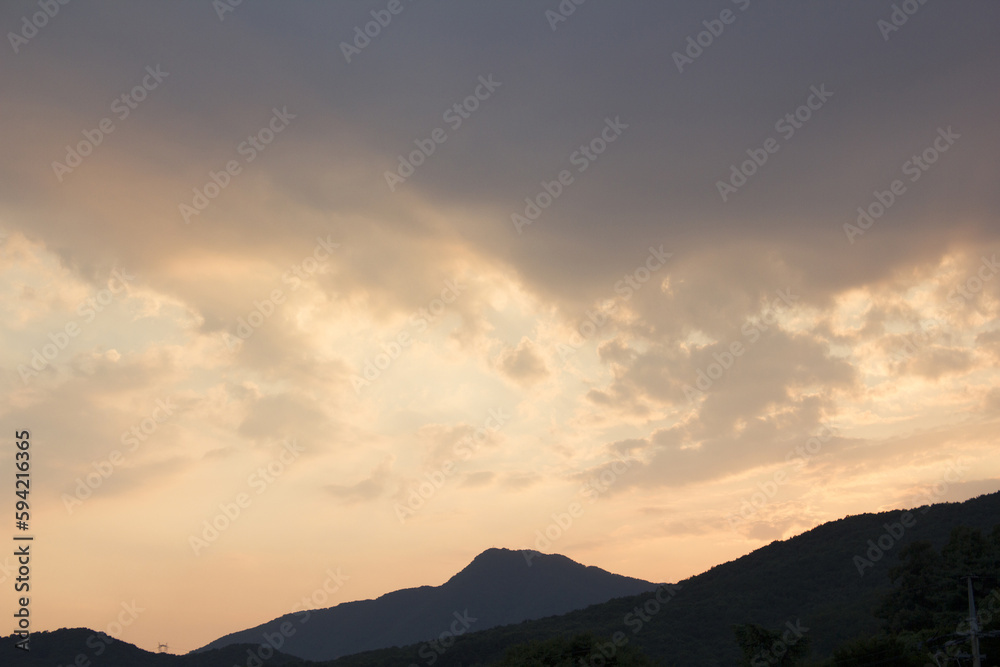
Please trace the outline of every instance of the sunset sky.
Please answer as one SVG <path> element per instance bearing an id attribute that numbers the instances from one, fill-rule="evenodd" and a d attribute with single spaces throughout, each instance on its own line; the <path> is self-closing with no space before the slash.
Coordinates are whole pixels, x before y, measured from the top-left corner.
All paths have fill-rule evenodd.
<path id="1" fill-rule="evenodd" d="M 243 1 L 47 2 L 10 0 L 0 7 L 0 276 L 0 418 L 6 435 L 0 454 L 0 538 L 12 545 L 14 430 L 31 430 L 32 629 L 89 626 L 153 651 L 163 641 L 178 653 L 291 611 L 295 604 L 323 607 L 416 585 L 440 585 L 487 547 L 535 548 L 636 578 L 673 582 L 844 515 L 960 500 L 1000 489 L 1000 124 L 1000 3 L 980 1 L 782 3 L 762 0 L 679 2 Z M 14 557 L 0 557 L 0 614 L 11 618 Z M 133 602 L 142 611 L 119 631 L 113 625 Z"/>

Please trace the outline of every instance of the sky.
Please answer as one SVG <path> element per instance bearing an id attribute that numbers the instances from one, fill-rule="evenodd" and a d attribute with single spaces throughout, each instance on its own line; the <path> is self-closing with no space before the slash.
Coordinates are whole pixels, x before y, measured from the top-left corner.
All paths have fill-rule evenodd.
<path id="1" fill-rule="evenodd" d="M 0 276 L 1 506 L 13 541 L 15 432 L 29 430 L 32 630 L 87 626 L 154 651 L 161 641 L 180 653 L 283 614 L 443 582 L 489 547 L 533 548 L 650 581 L 676 581 L 845 515 L 961 500 L 1000 489 L 1000 263 L 1000 42 L 1000 3 L 976 1 L 782 3 L 762 0 L 670 2 L 388 0 L 341 2 L 11 0 L 0 7 Z M 0 614 L 14 613 L 14 557 L 0 560 Z"/>

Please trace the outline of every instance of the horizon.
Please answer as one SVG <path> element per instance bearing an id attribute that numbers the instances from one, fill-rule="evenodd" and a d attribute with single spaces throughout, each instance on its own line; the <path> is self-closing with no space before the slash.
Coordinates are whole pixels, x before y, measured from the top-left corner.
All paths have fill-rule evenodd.
<path id="1" fill-rule="evenodd" d="M 224 632 L 211 641 L 221 639 L 230 634 L 239 632 L 302 610 L 327 609 L 355 602 L 371 601 L 401 590 L 410 590 L 429 587 L 439 587 L 444 585 L 456 575 L 470 567 L 477 558 L 489 552 L 494 551 L 517 553 L 533 553 L 539 556 L 561 556 L 568 559 L 566 555 L 555 552 L 547 553 L 528 548 L 511 548 L 500 546 L 491 546 L 480 551 L 470 558 L 450 575 L 439 583 L 424 583 L 384 592 L 373 597 L 343 600 L 329 605 L 321 604 L 314 607 L 301 605 L 261 619 L 258 623 L 252 623 L 245 627 L 242 626 L 229 632 Z M 708 571 L 718 566 L 740 559 L 750 553 L 739 556 L 732 560 L 709 565 L 704 571 L 674 580 L 641 579 L 647 583 L 667 586 L 674 585 Z M 919 508 L 921 505 L 883 509 L 878 512 L 865 512 L 855 515 L 849 515 L 832 520 L 837 521 L 855 516 L 885 514 L 890 514 L 896 511 L 904 512 Z M 328 570 L 325 574 L 329 575 L 324 583 L 324 587 L 315 589 L 312 603 L 316 603 L 315 594 L 321 590 L 330 590 L 326 582 L 341 583 L 346 578 L 338 572 L 333 572 Z M 978 494 L 969 498 L 961 498 L 957 500 L 942 500 L 934 504 L 961 504 L 967 501 L 995 493 L 1000 493 L 1000 488 L 994 491 Z M 569 558 L 571 562 L 588 568 L 595 567 L 610 574 L 640 579 L 626 573 L 610 571 L 597 564 L 585 563 Z M 765 548 L 771 544 L 791 540 L 811 531 L 818 526 L 814 526 L 796 534 L 774 540 L 767 544 L 756 547 L 754 551 Z M 207 642 L 182 653 L 173 653 L 177 656 L 203 649 L 213 642 Z M 80 626 L 58 628 L 58 630 L 71 629 L 85 629 L 97 632 L 104 632 L 102 630 Z M 46 628 L 41 631 L 55 631 L 57 628 Z M 531 566 L 532 560 L 526 558 L 527 566 Z M 156 652 L 148 648 L 144 650 Z"/>
<path id="2" fill-rule="evenodd" d="M 495 4 L 377 0 L 365 3 L 15 0 L 0 7 L 4 122 L 0 127 L 0 417 L 9 435 L 0 451 L 0 512 L 11 512 L 0 568 L 0 615 L 19 611 L 16 547 L 30 542 L 30 628 L 114 627 L 124 606 L 144 610 L 119 628 L 118 638 L 154 652 L 162 640 L 181 653 L 287 612 L 322 589 L 326 607 L 447 580 L 492 545 L 557 554 L 614 573 L 655 582 L 676 582 L 832 520 L 892 508 L 966 500 L 1000 489 L 1000 223 L 996 191 L 1000 64 L 998 4 L 879 2 L 807 5 L 745 0 L 653 6 L 552 0 Z M 17 472 L 31 479 L 30 494 L 14 495 Z"/>
<path id="3" fill-rule="evenodd" d="M 519 553 L 532 553 L 538 556 L 560 556 L 569 559 L 572 563 L 589 568 L 594 567 L 613 575 L 633 578 L 659 585 L 673 585 L 704 573 L 718 566 L 737 560 L 749 554 L 743 554 L 730 561 L 710 564 L 704 571 L 674 580 L 641 579 L 625 573 L 609 571 L 598 564 L 581 562 L 556 552 L 547 553 L 528 548 L 512 548 L 500 546 L 490 546 L 480 551 L 470 558 L 450 575 L 439 583 L 425 583 L 392 590 L 366 598 L 342 600 L 330 605 L 322 604 L 314 607 L 306 606 L 298 606 L 266 618 L 262 618 L 259 623 L 252 623 L 247 627 L 241 627 L 229 632 L 225 632 L 214 639 L 220 639 L 230 634 L 242 631 L 302 610 L 327 609 L 355 602 L 371 601 L 401 590 L 411 590 L 430 587 L 441 587 L 457 575 L 470 567 L 476 559 L 492 551 Z M 878 512 L 865 512 L 855 515 L 848 515 L 831 521 L 837 521 L 855 516 L 887 514 L 897 511 L 905 512 L 921 506 L 886 508 Z M 818 525 L 796 534 L 774 540 L 769 543 L 756 547 L 753 552 L 778 542 L 788 541 L 812 531 Z M 936 504 L 959 504 L 987 495 L 1000 492 L 999 487 L 997 490 L 958 500 L 943 500 Z M 347 579 L 341 573 L 328 570 L 326 582 L 341 583 Z M 102 630 L 80 626 L 76 628 L 63 627 L 58 629 L 84 629 L 102 632 Z M 194 648 L 187 652 L 199 651 L 212 642 Z M 314 590 L 314 595 L 321 590 L 330 591 L 328 585 Z M 532 559 L 525 558 L 528 568 L 533 564 Z M 52 628 L 46 628 L 41 631 L 52 631 L 57 630 Z M 315 596 L 311 601 L 316 604 Z M 181 656 L 185 653 L 174 653 Z M 304 602 L 307 598 L 303 598 L 300 602 Z"/>
<path id="4" fill-rule="evenodd" d="M 612 571 L 597 563 L 582 562 L 558 552 L 543 552 L 530 548 L 520 548 L 500 546 L 489 546 L 477 552 L 438 583 L 427 582 L 398 589 L 389 590 L 372 597 L 342 600 L 328 606 L 322 606 L 317 608 L 329 608 L 353 602 L 373 600 L 393 592 L 429 586 L 439 587 L 470 566 L 476 558 L 491 551 L 507 551 L 515 553 L 535 553 L 542 556 L 563 556 L 575 563 L 587 567 L 595 567 L 612 574 L 638 579 L 654 584 L 674 584 L 699 575 L 717 566 L 736 560 L 776 542 L 788 541 L 807 533 L 824 524 L 818 524 L 793 535 L 789 535 L 755 547 L 752 551 L 729 560 L 710 564 L 703 570 L 677 579 L 663 580 L 645 578 L 625 572 Z M 882 508 L 877 512 L 863 512 L 836 518 L 830 521 L 838 521 L 842 519 L 868 514 L 878 514 L 917 509 L 923 505 Z M 977 494 L 969 497 L 958 496 L 953 500 L 943 499 L 931 504 L 950 503 L 960 504 L 982 496 L 1000 492 L 1000 480 L 996 480 L 998 485 L 995 490 Z M 285 612 L 261 619 L 260 623 L 273 620 L 291 612 Z M 237 628 L 234 632 L 258 625 L 254 623 L 249 626 Z M 221 637 L 230 633 L 223 633 Z"/>

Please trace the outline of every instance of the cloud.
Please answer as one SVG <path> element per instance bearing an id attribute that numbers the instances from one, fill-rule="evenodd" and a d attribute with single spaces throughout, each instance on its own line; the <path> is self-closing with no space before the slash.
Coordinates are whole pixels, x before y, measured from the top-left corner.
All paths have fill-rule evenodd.
<path id="1" fill-rule="evenodd" d="M 247 413 L 237 430 L 239 434 L 256 442 L 279 441 L 288 437 L 301 436 L 305 434 L 323 438 L 329 444 L 337 432 L 335 426 L 318 403 L 309 397 L 295 392 L 261 396 L 248 402 L 246 407 Z"/>
<path id="2" fill-rule="evenodd" d="M 480 471 L 472 473 L 468 473 L 464 475 L 461 484 L 464 487 L 474 488 L 489 485 L 496 478 L 496 473 L 489 471 Z"/>
<path id="3" fill-rule="evenodd" d="M 535 485 L 542 481 L 542 476 L 534 472 L 527 471 L 523 472 L 518 472 L 508 473 L 503 476 L 502 481 L 502 486 L 515 490 L 525 489 Z"/>
<path id="4" fill-rule="evenodd" d="M 508 347 L 499 356 L 497 364 L 503 374 L 518 384 L 529 386 L 542 380 L 550 373 L 532 341 L 524 336 L 517 346 L 512 348 Z"/>
<path id="5" fill-rule="evenodd" d="M 983 402 L 983 410 L 989 414 L 995 414 L 1000 413 L 1000 388 L 994 387 L 988 391 Z"/>
<path id="6" fill-rule="evenodd" d="M 970 352 L 960 349 L 948 348 L 941 346 L 930 346 L 917 356 L 904 364 L 904 368 L 911 373 L 930 379 L 935 380 L 946 374 L 955 374 L 965 372 L 973 366 L 973 359 Z"/>
<path id="7" fill-rule="evenodd" d="M 385 578 L 366 574 L 386 548 L 411 554 L 412 577 L 439 578 L 440 563 L 475 544 L 518 541 L 549 522 L 567 485 L 598 478 L 621 457 L 632 463 L 601 499 L 615 509 L 580 522 L 566 548 L 587 544 L 598 563 L 623 543 L 606 537 L 634 530 L 635 562 L 661 580 L 695 564 L 662 558 L 661 534 L 675 537 L 706 563 L 719 552 L 719 522 L 757 477 L 784 468 L 794 475 L 776 506 L 744 531 L 726 531 L 733 553 L 820 521 L 894 501 L 915 487 L 934 484 L 947 458 L 974 459 L 984 483 L 955 487 L 955 493 L 978 492 L 1000 474 L 993 435 L 1000 410 L 1000 282 L 989 259 L 1000 247 L 995 180 L 1000 94 L 994 85 L 999 5 L 927 6 L 887 43 L 875 25 L 887 10 L 873 3 L 751 3 L 695 63 L 679 73 L 671 57 L 710 17 L 701 3 L 586 3 L 554 32 L 536 3 L 415 2 L 348 64 L 338 45 L 372 17 L 356 3 L 244 3 L 221 22 L 206 3 L 114 3 L 96 0 L 51 20 L 17 56 L 1 62 L 6 90 L 0 159 L 0 416 L 33 429 L 46 448 L 38 473 L 64 490 L 147 417 L 158 399 L 175 398 L 178 409 L 107 483 L 108 498 L 51 534 L 53 552 L 77 552 L 57 536 L 96 535 L 115 554 L 170 553 L 206 513 L 246 487 L 246 473 L 288 435 L 304 442 L 311 462 L 246 514 L 195 573 L 206 599 L 232 600 L 216 564 L 244 563 L 246 577 L 282 567 L 276 556 L 244 547 L 256 529 L 303 534 L 303 521 L 338 527 L 317 539 L 315 552 L 326 558 L 349 536 L 358 597 L 382 595 Z M 138 276 L 27 383 L 17 372 L 106 287 L 110 271 L 123 267 Z M 406 532 L 376 501 L 401 494 L 451 460 L 457 467 L 422 510 L 422 532 Z M 58 179 L 51 166 L 108 117 L 116 126 L 72 172 Z M 71 572 L 109 566 L 82 556 L 48 587 L 85 600 L 104 594 Z M 781 145 L 725 202 L 717 190 L 770 136 Z M 510 415 L 501 430 L 489 432 L 469 470 L 455 448 L 501 406 Z M 110 106 L 140 82 L 148 65 L 170 75 L 123 119 Z M 447 136 L 393 192 L 385 178 L 438 128 Z M 789 137 L 775 127 L 820 85 L 834 95 Z M 902 168 L 948 128 L 960 138 L 914 181 Z M 844 231 L 899 178 L 906 188 L 864 232 L 850 241 Z M 295 116 L 250 162 L 239 147 L 262 132 L 277 107 Z M 481 76 L 501 84 L 457 127 L 443 115 L 474 92 Z M 803 466 L 785 459 L 826 427 L 835 432 Z M 543 192 L 553 199 L 520 234 L 510 220 Z M 155 532 L 103 533 L 133 513 L 157 520 Z M 76 625 L 107 621 L 79 615 L 52 598 L 38 603 Z M 219 188 L 187 223 L 178 207 Z M 217 632 L 226 614 L 208 609 L 198 632 Z M 656 272 L 643 263 L 660 245 L 673 256 Z M 597 139 L 610 118 L 627 126 L 613 142 Z M 167 582 L 193 575 L 165 562 L 156 564 Z M 287 586 L 314 589 L 307 566 Z M 7 3 L 4 25 L 19 26 L 22 11 Z M 149 589 L 166 614 L 173 591 Z M 365 374 L 376 379 L 357 391 L 351 378 Z M 573 181 L 550 195 L 564 169 Z M 222 174 L 231 159 L 241 168 L 227 180 Z"/>
<path id="8" fill-rule="evenodd" d="M 367 477 L 353 484 L 342 485 L 338 484 L 330 484 L 325 487 L 326 491 L 344 504 L 349 505 L 371 501 L 381 497 L 386 490 L 394 458 L 390 456 L 374 468 Z"/>
<path id="9" fill-rule="evenodd" d="M 664 522 L 659 529 L 666 535 L 673 537 L 692 536 L 703 535 L 711 533 L 717 530 L 718 526 L 702 520 L 694 519 L 690 520 L 673 520 Z"/>
<path id="10" fill-rule="evenodd" d="M 770 523 L 761 521 L 753 523 L 746 533 L 749 538 L 768 542 L 782 539 L 786 532 L 794 522 L 791 520 L 784 520 L 777 523 Z"/>
<path id="11" fill-rule="evenodd" d="M 421 426 L 417 432 L 417 438 L 422 443 L 426 456 L 427 466 L 437 468 L 446 461 L 458 459 L 461 448 L 460 443 L 474 434 L 475 428 L 468 423 L 444 424 L 431 423 Z"/>

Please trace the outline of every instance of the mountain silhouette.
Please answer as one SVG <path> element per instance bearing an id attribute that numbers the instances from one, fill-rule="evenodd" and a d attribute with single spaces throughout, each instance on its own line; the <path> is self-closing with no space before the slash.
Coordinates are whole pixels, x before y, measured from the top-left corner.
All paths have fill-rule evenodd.
<path id="1" fill-rule="evenodd" d="M 873 611 L 890 587 L 890 572 L 899 562 L 898 554 L 915 540 L 925 540 L 940 549 L 958 525 L 989 532 L 1000 522 L 1000 491 L 958 503 L 941 503 L 912 509 L 850 516 L 821 525 L 664 588 L 577 563 L 563 556 L 491 548 L 444 584 L 401 590 L 370 600 L 344 603 L 332 608 L 288 615 L 222 638 L 184 656 L 153 654 L 118 640 L 98 659 L 88 648 L 88 639 L 101 634 L 84 628 L 31 633 L 31 653 L 15 650 L 12 637 L 0 638 L 0 665 L 46 666 L 69 665 L 83 652 L 94 667 L 201 667 L 257 664 L 250 656 L 263 656 L 265 665 L 304 665 L 295 655 L 322 662 L 323 667 L 375 667 L 412 664 L 451 667 L 494 664 L 513 646 L 590 632 L 604 640 L 622 632 L 631 646 L 665 665 L 737 665 L 741 655 L 733 634 L 734 624 L 753 623 L 770 628 L 805 627 L 816 657 L 825 658 L 845 642 L 874 633 L 880 625 Z M 439 652 L 431 641 L 454 628 L 461 632 Z M 295 633 L 281 635 L 282 626 Z"/>
<path id="2" fill-rule="evenodd" d="M 461 667 L 473 664 L 491 664 L 501 659 L 508 647 L 589 632 L 606 639 L 621 631 L 631 645 L 662 664 L 729 667 L 740 663 L 741 655 L 733 630 L 736 624 L 755 623 L 770 628 L 785 628 L 788 623 L 805 626 L 816 657 L 830 657 L 836 648 L 851 640 L 876 633 L 880 626 L 874 610 L 891 585 L 890 572 L 899 562 L 898 554 L 915 540 L 929 541 L 937 549 L 945 545 L 955 527 L 964 526 L 990 533 L 1000 521 L 1000 491 L 956 503 L 948 502 L 902 510 L 854 515 L 820 525 L 804 533 L 768 545 L 669 587 L 673 593 L 666 604 L 653 604 L 651 593 L 615 599 L 562 615 L 462 635 L 435 663 L 433 667 Z M 373 667 L 381 665 L 427 664 L 420 655 L 420 644 L 342 657 L 324 667 Z M 976 573 L 997 576 L 999 571 Z"/>
<path id="3" fill-rule="evenodd" d="M 376 599 L 343 603 L 331 608 L 288 614 L 252 628 L 224 636 L 198 650 L 217 649 L 230 644 L 269 643 L 284 653 L 317 661 L 385 647 L 400 646 L 432 640 L 447 632 L 458 635 L 504 625 L 561 614 L 618 597 L 629 596 L 655 589 L 654 583 L 610 573 L 599 568 L 585 566 L 561 555 L 546 555 L 538 552 L 491 548 L 478 555 L 469 565 L 439 587 L 424 586 L 391 592 Z"/>
<path id="4" fill-rule="evenodd" d="M 258 664 L 250 658 L 260 654 L 259 645 L 230 645 L 220 649 L 197 654 L 190 653 L 184 656 L 150 652 L 123 641 L 114 639 L 107 634 L 84 628 L 65 628 L 54 631 L 32 632 L 30 638 L 30 650 L 24 651 L 14 648 L 12 637 L 0 638 L 0 665 L 23 667 L 55 667 L 59 666 L 106 667 L 228 667 L 236 665 Z M 270 667 L 275 666 L 298 667 L 303 663 L 297 658 L 273 651 L 261 663 Z"/>

